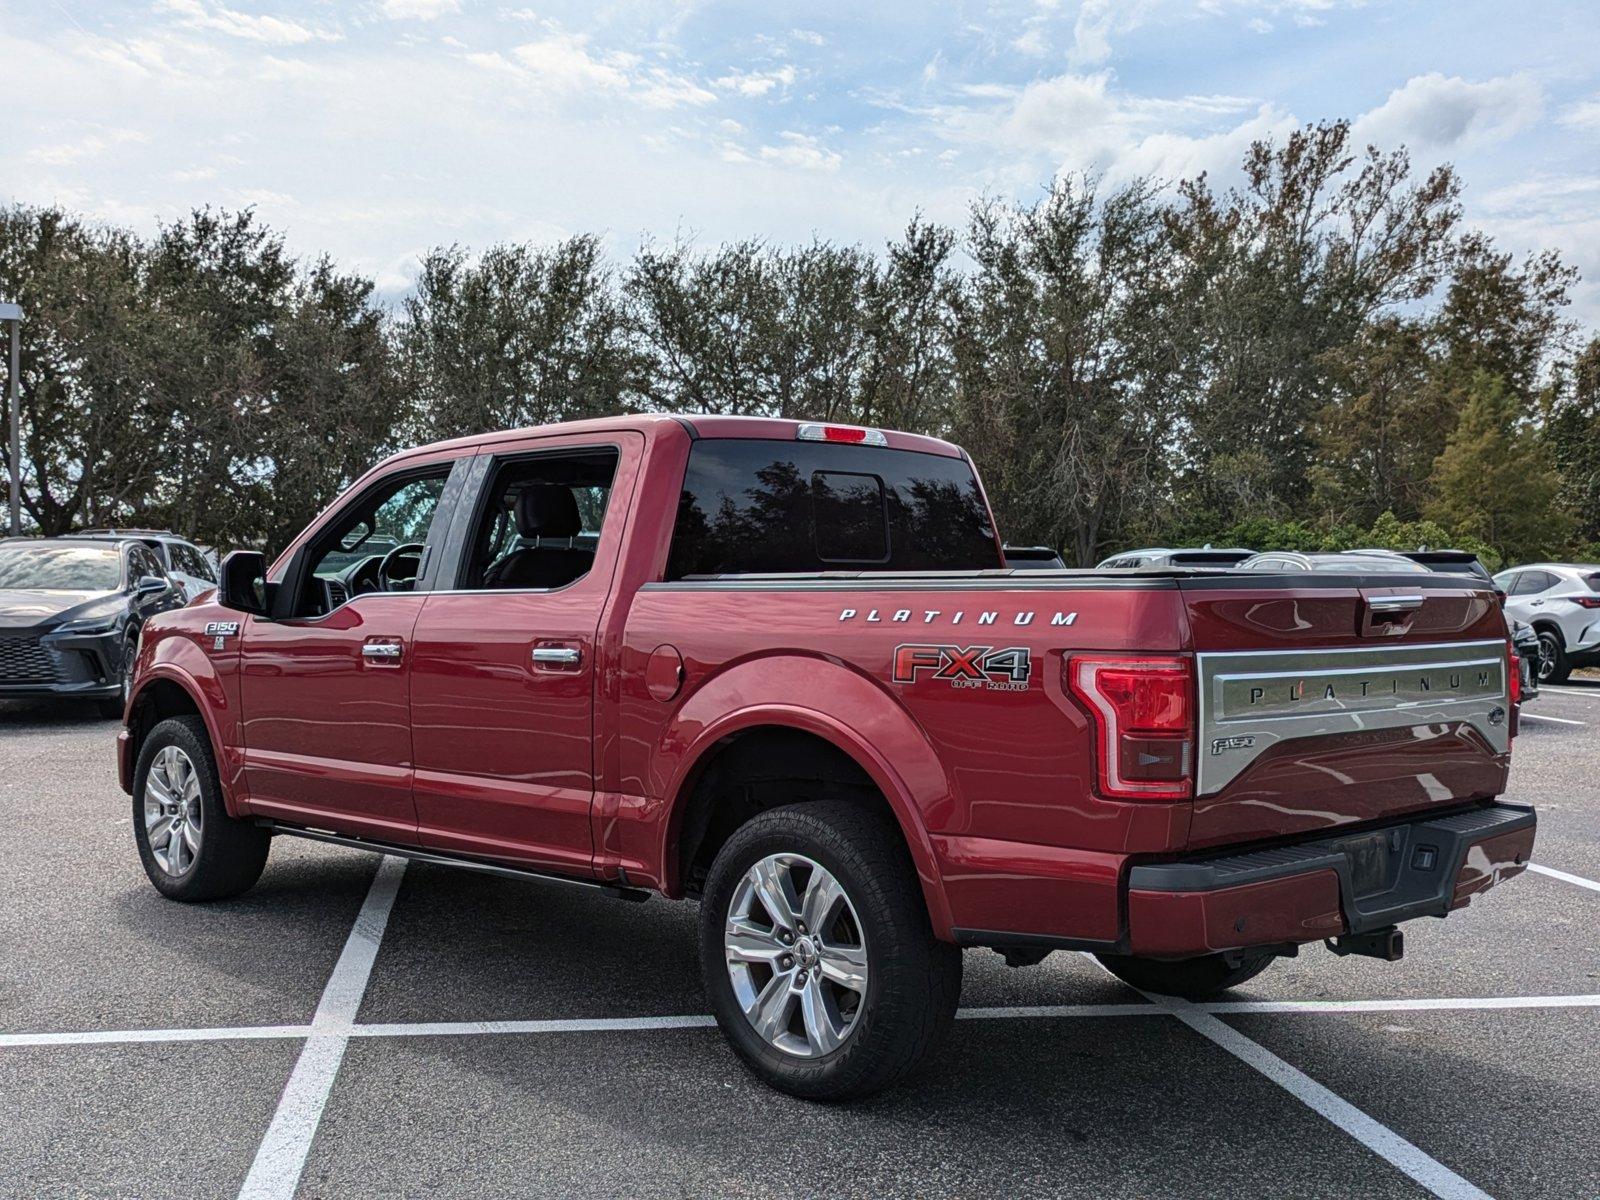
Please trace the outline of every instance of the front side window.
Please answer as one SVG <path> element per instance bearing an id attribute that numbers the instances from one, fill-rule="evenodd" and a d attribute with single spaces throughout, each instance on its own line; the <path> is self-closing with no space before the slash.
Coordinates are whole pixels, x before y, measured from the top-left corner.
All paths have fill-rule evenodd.
<path id="1" fill-rule="evenodd" d="M 119 587 L 121 580 L 120 552 L 115 545 L 97 546 L 35 545 L 15 544 L 0 547 L 0 590 L 111 591 Z"/>
<path id="2" fill-rule="evenodd" d="M 988 511 L 970 464 L 965 459 L 927 453 L 845 444 L 759 439 L 700 439 L 690 451 L 669 558 L 668 578 L 745 573 L 799 573 L 847 570 L 954 571 L 1004 568 Z"/>

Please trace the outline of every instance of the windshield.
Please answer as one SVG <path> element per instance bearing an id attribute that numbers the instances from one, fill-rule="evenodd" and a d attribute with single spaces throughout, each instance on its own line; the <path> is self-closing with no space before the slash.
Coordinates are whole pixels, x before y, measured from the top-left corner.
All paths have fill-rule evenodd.
<path id="1" fill-rule="evenodd" d="M 0 590 L 15 589 L 77 591 L 112 591 L 119 586 L 121 576 L 119 550 L 114 546 L 25 545 L 21 546 L 0 546 Z"/>

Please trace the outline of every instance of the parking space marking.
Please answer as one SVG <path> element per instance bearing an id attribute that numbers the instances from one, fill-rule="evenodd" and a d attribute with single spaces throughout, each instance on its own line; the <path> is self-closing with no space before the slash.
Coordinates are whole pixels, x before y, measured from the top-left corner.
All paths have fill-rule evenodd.
<path id="1" fill-rule="evenodd" d="M 1442 1200 L 1491 1200 L 1489 1195 L 1424 1152 L 1420 1148 L 1256 1042 L 1199 1007 L 1175 998 L 1150 996 L 1152 1000 L 1190 1028 L 1249 1065 Z"/>
<path id="2" fill-rule="evenodd" d="M 239 1193 L 242 1200 L 292 1200 L 348 1042 L 406 866 L 406 859 L 385 856 L 380 862 L 362 906 L 313 1016 L 310 1032 Z"/>
<path id="3" fill-rule="evenodd" d="M 1546 685 L 1541 685 L 1540 692 L 1548 691 L 1554 694 L 1569 696 L 1581 696 L 1594 699 L 1600 699 L 1600 688 L 1575 688 Z"/>
<path id="4" fill-rule="evenodd" d="M 310 1025 L 291 1026 L 263 1026 L 93 1031 L 76 1031 L 23 1034 L 0 1034 L 0 1048 L 69 1045 L 193 1042 L 307 1037 L 311 1031 Z"/>
<path id="5" fill-rule="evenodd" d="M 1588 722 L 1536 714 L 1520 713 L 1518 719 L 1523 721 L 1548 722 L 1579 726 L 1586 726 Z"/>
<path id="6" fill-rule="evenodd" d="M 350 1031 L 354 1037 L 374 1037 L 443 1036 L 631 1031 L 715 1027 L 715 1018 L 709 1015 L 684 1015 L 678 1016 L 619 1018 L 508 1020 L 473 1022 L 434 1022 L 355 1025 Z"/>
<path id="7" fill-rule="evenodd" d="M 1209 1014 L 1375 1013 L 1409 1011 L 1550 1009 L 1600 1007 L 1600 994 L 1532 996 L 1475 998 L 1372 999 L 1341 1001 L 1219 1001 L 1196 1003 L 1191 1007 Z"/>
<path id="8" fill-rule="evenodd" d="M 1600 882 L 1591 880 L 1536 863 L 1529 863 L 1529 869 L 1540 874 L 1555 878 L 1574 885 L 1594 891 L 1600 892 Z"/>

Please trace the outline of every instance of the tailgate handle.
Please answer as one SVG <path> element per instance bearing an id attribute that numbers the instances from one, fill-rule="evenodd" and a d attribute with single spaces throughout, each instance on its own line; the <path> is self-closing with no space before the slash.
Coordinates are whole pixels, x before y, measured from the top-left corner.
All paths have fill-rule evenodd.
<path id="1" fill-rule="evenodd" d="M 1397 595 L 1387 597 L 1369 598 L 1367 602 L 1369 610 L 1375 616 L 1382 615 L 1393 616 L 1413 612 L 1422 606 L 1425 597 L 1418 595 Z"/>

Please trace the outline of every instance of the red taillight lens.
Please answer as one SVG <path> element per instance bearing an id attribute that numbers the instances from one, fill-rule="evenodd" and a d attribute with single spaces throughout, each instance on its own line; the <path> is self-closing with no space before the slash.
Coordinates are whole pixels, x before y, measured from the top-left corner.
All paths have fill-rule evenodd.
<path id="1" fill-rule="evenodd" d="M 870 428 L 825 424 L 806 423 L 797 428 L 796 437 L 801 440 L 807 440 L 879 446 L 887 446 L 886 436 L 879 430 Z"/>
<path id="2" fill-rule="evenodd" d="M 1099 791 L 1108 797 L 1163 800 L 1189 798 L 1192 794 L 1192 768 L 1195 725 L 1192 670 L 1189 660 L 1177 658 L 1073 656 L 1068 662 L 1068 686 L 1094 716 L 1097 732 L 1097 760 Z"/>
<path id="3" fill-rule="evenodd" d="M 1508 696 L 1509 704 L 1514 707 L 1520 703 L 1521 683 L 1521 659 L 1516 653 L 1512 644 L 1507 642 L 1508 669 Z"/>
<path id="4" fill-rule="evenodd" d="M 1574 603 L 1587 609 L 1600 609 L 1600 596 L 1575 596 L 1569 598 Z"/>

